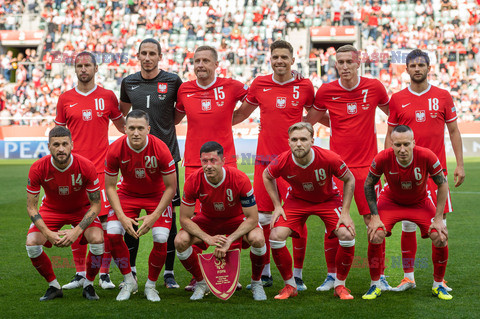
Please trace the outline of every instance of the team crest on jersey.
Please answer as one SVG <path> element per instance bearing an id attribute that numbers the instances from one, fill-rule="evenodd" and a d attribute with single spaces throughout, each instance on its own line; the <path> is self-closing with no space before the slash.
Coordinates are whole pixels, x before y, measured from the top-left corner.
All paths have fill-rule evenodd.
<path id="1" fill-rule="evenodd" d="M 86 110 L 82 110 L 82 116 L 84 121 L 88 121 L 92 120 L 92 110 L 90 109 Z"/>
<path id="2" fill-rule="evenodd" d="M 210 111 L 211 109 L 211 101 L 210 99 L 206 99 L 201 101 L 201 105 L 202 111 Z"/>
<path id="3" fill-rule="evenodd" d="M 350 114 L 356 114 L 357 112 L 357 103 L 347 103 L 347 113 Z"/>
<path id="4" fill-rule="evenodd" d="M 406 182 L 401 182 L 401 188 L 405 190 L 409 190 L 412 189 L 412 182 L 410 181 L 404 181 Z"/>
<path id="5" fill-rule="evenodd" d="M 426 117 L 425 112 L 424 110 L 419 110 L 421 111 L 416 111 L 416 115 L 415 117 L 417 122 L 424 122 L 426 121 Z"/>
<path id="6" fill-rule="evenodd" d="M 69 186 L 59 186 L 59 195 L 64 195 L 62 196 L 69 195 Z"/>
<path id="7" fill-rule="evenodd" d="M 286 107 L 286 103 L 287 101 L 286 97 L 277 97 L 276 102 L 276 107 L 279 108 L 284 108 Z"/>
<path id="8" fill-rule="evenodd" d="M 135 177 L 139 179 L 145 178 L 146 177 L 145 170 L 144 168 L 135 168 Z"/>
<path id="9" fill-rule="evenodd" d="M 302 183 L 303 187 L 304 190 L 307 191 L 313 191 L 314 189 L 313 183 L 309 182 L 305 183 Z"/>
<path id="10" fill-rule="evenodd" d="M 214 202 L 214 207 L 215 211 L 223 211 L 225 210 L 224 203 L 222 202 Z"/>
<path id="11" fill-rule="evenodd" d="M 159 82 L 157 87 L 158 93 L 163 93 L 163 94 L 167 93 L 168 89 L 168 84 L 166 83 L 161 83 Z"/>

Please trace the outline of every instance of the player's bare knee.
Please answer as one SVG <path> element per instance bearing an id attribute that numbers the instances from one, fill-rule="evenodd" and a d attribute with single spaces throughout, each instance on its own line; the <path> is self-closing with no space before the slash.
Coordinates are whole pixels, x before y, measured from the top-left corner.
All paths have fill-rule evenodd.
<path id="1" fill-rule="evenodd" d="M 39 245 L 42 246 L 46 241 L 46 239 L 44 235 L 39 232 L 34 232 L 29 234 L 28 233 L 26 240 L 26 246 L 35 246 Z"/>
<path id="2" fill-rule="evenodd" d="M 165 243 L 167 242 L 170 231 L 168 228 L 162 227 L 154 227 L 152 230 L 153 240 L 154 242 L 161 243 Z"/>
<path id="3" fill-rule="evenodd" d="M 288 228 L 284 227 L 276 227 L 271 230 L 270 237 L 269 239 L 275 241 L 285 241 L 290 234 L 291 232 Z"/>
<path id="4" fill-rule="evenodd" d="M 447 244 L 447 240 L 441 240 L 440 235 L 439 236 L 438 232 L 431 232 L 430 237 L 434 246 L 438 248 L 441 248 L 446 246 Z"/>
<path id="5" fill-rule="evenodd" d="M 175 247 L 178 252 L 182 252 L 186 250 L 189 248 L 190 238 L 190 236 L 186 231 L 182 230 L 178 232 L 175 238 L 174 243 Z"/>
<path id="6" fill-rule="evenodd" d="M 377 231 L 373 237 L 370 241 L 373 244 L 380 244 L 384 241 L 386 233 L 382 230 L 377 230 Z"/>
<path id="7" fill-rule="evenodd" d="M 263 232 L 260 228 L 256 228 L 254 229 L 248 233 L 247 239 L 249 244 L 253 247 L 255 247 L 259 248 L 264 246 L 265 244 L 265 240 Z"/>
<path id="8" fill-rule="evenodd" d="M 93 227 L 92 227 L 85 230 L 84 235 L 87 240 L 89 244 L 103 244 L 104 240 L 103 235 L 103 230 L 99 228 Z"/>
<path id="9" fill-rule="evenodd" d="M 344 241 L 350 241 L 355 239 L 355 236 L 350 233 L 346 227 L 340 227 L 336 234 L 339 240 Z"/>

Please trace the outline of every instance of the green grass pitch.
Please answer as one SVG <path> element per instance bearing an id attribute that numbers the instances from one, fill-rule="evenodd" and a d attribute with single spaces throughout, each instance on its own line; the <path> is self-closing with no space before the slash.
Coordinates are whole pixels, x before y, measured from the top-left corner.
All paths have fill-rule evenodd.
<path id="1" fill-rule="evenodd" d="M 417 288 L 403 293 L 386 292 L 374 301 L 365 301 L 360 298 L 368 289 L 370 280 L 366 260 L 367 247 L 366 230 L 355 207 L 351 208 L 357 231 L 355 261 L 347 280 L 347 285 L 356 299 L 349 301 L 342 301 L 334 297 L 332 292 L 319 293 L 314 289 L 325 280 L 326 270 L 323 251 L 324 226 L 319 219 L 313 217 L 308 220 L 309 237 L 303 277 L 309 290 L 299 293 L 298 297 L 283 301 L 273 300 L 274 295 L 284 286 L 272 259 L 274 286 L 265 290 L 269 299 L 265 302 L 253 302 L 250 291 L 244 289 L 225 302 L 210 295 L 198 302 L 190 302 L 190 294 L 182 288 L 189 282 L 190 276 L 176 259 L 175 273 L 181 289 L 166 290 L 161 277 L 157 285 L 162 301 L 158 303 L 150 303 L 143 297 L 143 286 L 146 280 L 148 255 L 153 243 L 150 234 L 142 237 L 137 265 L 139 276 L 139 292 L 125 302 L 115 302 L 118 289 L 106 291 L 95 285 L 100 301 L 90 302 L 81 297 L 81 289 L 64 291 L 64 298 L 42 303 L 38 301 L 47 288 L 46 283 L 30 263 L 25 250 L 25 237 L 30 222 L 26 209 L 26 185 L 28 170 L 33 161 L 17 160 L 0 160 L 0 300 L 1 318 L 155 318 L 235 318 L 239 317 L 258 318 L 414 318 L 478 318 L 480 306 L 478 288 L 480 264 L 480 249 L 478 231 L 480 220 L 477 200 L 480 196 L 480 158 L 468 158 L 465 163 L 467 177 L 463 186 L 452 190 L 454 212 L 448 218 L 450 256 L 448 263 L 446 278 L 453 289 L 453 301 L 443 301 L 431 296 L 432 274 L 431 241 L 418 238 L 418 267 L 415 273 Z M 398 261 L 400 257 L 400 236 L 401 228 L 398 224 L 394 229 L 392 237 L 387 240 L 387 265 L 386 274 L 391 285 L 397 285 L 402 278 L 402 270 Z M 74 272 L 70 249 L 54 248 L 45 250 L 53 261 L 58 280 L 62 285 L 69 282 Z M 245 286 L 250 282 L 250 263 L 247 251 L 242 251 L 240 282 Z M 117 285 L 122 279 L 117 267 L 111 267 L 112 281 Z M 253 165 L 238 165 L 245 172 L 253 179 Z M 453 173 L 454 161 L 449 160 L 449 168 Z"/>

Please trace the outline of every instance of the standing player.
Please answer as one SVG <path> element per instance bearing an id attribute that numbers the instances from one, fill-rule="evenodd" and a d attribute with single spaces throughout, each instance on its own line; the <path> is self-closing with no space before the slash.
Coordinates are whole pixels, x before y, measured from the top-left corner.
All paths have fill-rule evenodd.
<path id="1" fill-rule="evenodd" d="M 167 145 L 176 163 L 181 161 L 174 121 L 175 111 L 175 103 L 177 99 L 177 92 L 182 82 L 178 75 L 159 69 L 158 64 L 162 57 L 160 44 L 156 39 L 148 38 L 140 43 L 137 57 L 140 62 L 141 71 L 124 78 L 121 85 L 120 108 L 125 117 L 130 110 L 143 110 L 150 116 L 151 134 L 160 139 Z M 175 280 L 173 271 L 175 256 L 174 239 L 177 232 L 175 211 L 173 209 L 173 220 L 168 241 L 167 257 L 164 274 L 164 283 L 167 288 L 180 288 Z M 134 274 L 136 274 L 136 258 L 138 250 L 139 241 L 127 234 L 125 238 L 130 251 L 130 260 Z M 180 205 L 179 188 L 177 184 L 177 192 L 172 203 L 173 207 Z M 178 165 L 175 163 L 178 184 Z"/>
<path id="2" fill-rule="evenodd" d="M 374 299 L 382 293 L 378 286 L 380 282 L 380 274 L 383 256 L 381 245 L 384 241 L 386 236 L 390 236 L 393 227 L 398 221 L 407 220 L 420 226 L 422 238 L 430 237 L 432 241 L 432 259 L 434 267 L 434 280 L 432 293 L 439 298 L 445 300 L 449 300 L 453 298 L 442 285 L 448 259 L 448 233 L 442 218 L 448 192 L 448 184 L 443 173 L 441 164 L 436 155 L 430 150 L 415 145 L 413 131 L 407 126 L 401 125 L 394 128 L 391 135 L 392 147 L 381 152 L 374 158 L 364 187 L 366 196 L 371 212 L 371 219 L 368 228 L 368 236 L 369 240 L 368 255 L 371 280 L 371 287 L 362 299 Z M 427 186 L 429 174 L 438 187 L 438 192 L 436 208 L 427 192 Z M 377 195 L 374 188 L 383 173 L 388 183 L 382 191 L 377 203 Z"/>
<path id="3" fill-rule="evenodd" d="M 100 192 L 102 196 L 102 203 L 99 218 L 104 229 L 105 251 L 100 272 L 100 286 L 104 289 L 110 289 L 115 287 L 109 276 L 109 271 L 111 259 L 110 244 L 106 235 L 106 225 L 110 205 L 106 197 L 104 186 L 104 161 L 109 145 L 108 136 L 109 120 L 111 120 L 120 132 L 124 133 L 124 119 L 119 109 L 118 101 L 114 93 L 96 85 L 95 80 L 95 75 L 98 70 L 95 57 L 91 52 L 82 52 L 75 58 L 75 71 L 79 82 L 76 87 L 62 94 L 59 98 L 57 105 L 56 124 L 62 126 L 67 126 L 71 132 L 75 147 L 72 153 L 81 155 L 92 161 L 95 165 L 100 183 Z M 85 259 L 87 246 L 78 241 L 71 245 L 77 273 L 71 282 L 63 286 L 63 289 L 71 289 L 82 287 L 85 279 Z"/>
<path id="4" fill-rule="evenodd" d="M 229 248 L 242 248 L 242 239 L 251 246 L 250 257 L 252 265 L 252 276 L 251 287 L 254 300 L 267 300 L 261 281 L 261 275 L 267 250 L 261 230 L 258 226 L 258 212 L 253 191 L 250 180 L 247 175 L 234 167 L 224 166 L 225 162 L 223 147 L 219 143 L 211 141 L 204 144 L 199 151 L 202 168 L 192 173 L 185 184 L 180 212 L 180 221 L 182 228 L 174 239 L 178 257 L 184 266 L 194 277 L 197 282 L 191 300 L 197 300 L 202 299 L 208 288 L 201 271 L 196 251 L 191 245 L 215 246 L 214 255 L 220 259 L 224 257 Z M 198 199 L 201 203 L 201 211 L 194 216 L 195 204 Z"/>
<path id="5" fill-rule="evenodd" d="M 51 154 L 35 162 L 30 169 L 28 178 L 27 193 L 27 210 L 32 222 L 29 229 L 26 242 L 26 250 L 33 265 L 50 285 L 40 302 L 64 296 L 63 292 L 56 278 L 50 260 L 41 247 L 52 247 L 52 244 L 58 247 L 67 247 L 71 245 L 79 238 L 90 243 L 90 252 L 87 257 L 86 264 L 86 278 L 83 283 L 83 296 L 91 301 L 99 299 L 93 287 L 93 282 L 100 269 L 100 264 L 104 249 L 102 226 L 97 217 L 100 211 L 100 186 L 95 167 L 88 159 L 76 154 L 71 154 L 73 144 L 70 131 L 63 127 L 55 127 L 50 131 L 48 147 Z M 39 209 L 38 204 L 41 187 L 46 191 Z M 74 228 L 61 231 L 62 226 L 71 224 Z"/>
<path id="6" fill-rule="evenodd" d="M 293 125 L 288 129 L 290 150 L 279 155 L 275 161 L 271 162 L 263 174 L 264 183 L 275 207 L 271 223 L 272 230 L 270 237 L 273 258 L 285 282 L 285 286 L 274 299 L 286 299 L 297 295 L 296 283 L 293 277 L 291 256 L 286 245 L 286 239 L 290 236 L 298 237 L 309 216 L 317 215 L 324 221 L 328 237 L 336 236 L 339 240 L 341 248 L 337 251 L 336 266 L 338 271 L 335 283 L 335 295 L 342 299 L 354 299 L 344 284 L 353 260 L 355 247 L 355 228 L 349 213 L 351 202 L 355 187 L 355 179 L 346 165 L 337 154 L 313 145 L 314 141 L 314 134 L 313 127 L 308 123 L 300 122 Z M 276 187 L 275 180 L 280 177 L 286 179 L 291 186 L 283 207 Z M 333 175 L 344 182 L 344 193 L 343 204 L 338 190 L 333 184 L 332 179 Z"/>
<path id="7" fill-rule="evenodd" d="M 434 152 L 439 158 L 446 177 L 447 171 L 444 136 L 446 124 L 449 134 L 457 164 L 454 174 L 455 188 L 463 183 L 465 176 L 461 135 L 457 125 L 457 117 L 453 100 L 449 92 L 429 84 L 427 80 L 427 76 L 430 70 L 430 60 L 427 53 L 417 49 L 409 53 L 406 59 L 407 71 L 411 79 L 411 83 L 409 87 L 393 95 L 390 102 L 390 115 L 388 121 L 389 126 L 385 142 L 385 148 L 391 147 L 391 131 L 398 125 L 408 125 L 414 131 L 416 145 L 428 148 Z M 404 278 L 395 291 L 403 291 L 408 289 L 415 288 L 414 270 L 415 258 L 417 248 L 416 235 L 416 224 L 409 221 L 403 221 L 401 242 L 402 258 L 404 273 Z M 437 195 L 437 186 L 432 178 L 428 180 L 427 186 L 429 193 L 435 202 Z M 449 192 L 444 212 L 444 222 L 446 222 L 446 214 L 453 211 Z M 443 284 L 448 292 L 452 289 Z"/>
<path id="8" fill-rule="evenodd" d="M 233 125 L 240 123 L 248 117 L 256 108 L 260 106 L 260 132 L 258 140 L 254 177 L 254 187 L 257 198 L 260 223 L 263 227 L 264 234 L 268 249 L 267 256 L 267 264 L 262 275 L 265 286 L 272 286 L 272 281 L 270 268 L 269 241 L 271 216 L 274 206 L 263 184 L 262 174 L 268 164 L 281 153 L 288 150 L 288 127 L 302 120 L 303 110 L 310 108 L 313 102 L 314 94 L 313 86 L 309 79 L 297 79 L 292 74 L 291 68 L 295 61 L 293 57 L 293 48 L 290 43 L 282 40 L 277 40 L 270 46 L 271 54 L 271 65 L 273 69 L 273 74 L 258 77 L 253 81 L 248 94 L 246 100 L 238 110 L 234 112 Z M 306 226 L 298 238 L 293 238 L 295 267 L 294 276 L 299 290 L 307 289 L 302 278 L 303 263 L 305 256 L 307 236 Z M 279 177 L 277 184 L 280 197 L 284 199 L 289 184 Z"/>
<path id="9" fill-rule="evenodd" d="M 126 122 L 126 135 L 116 141 L 110 146 L 105 164 L 106 179 L 105 183 L 107 195 L 112 207 L 109 216 L 107 232 L 112 244 L 112 255 L 124 277 L 124 286 L 118 295 L 117 300 L 128 300 L 132 292 L 136 290 L 138 286 L 132 272 L 129 260 L 129 251 L 123 239 L 125 231 L 137 239 L 152 229 L 153 245 L 149 258 L 148 280 L 145 285 L 144 294 L 149 301 L 161 301 L 155 288 L 158 277 L 165 262 L 167 253 L 167 241 L 172 223 L 172 211 L 171 202 L 176 192 L 176 174 L 175 163 L 167 146 L 159 139 L 149 134 L 150 130 L 148 114 L 140 110 L 134 110 L 127 115 Z M 117 193 L 117 175 L 121 170 L 122 178 Z M 147 215 L 139 217 L 141 209 L 146 209 Z M 138 226 L 139 220 L 144 221 L 136 232 L 133 226 Z"/>
<path id="10" fill-rule="evenodd" d="M 322 85 L 316 94 L 314 105 L 307 115 L 307 121 L 313 124 L 325 117 L 329 116 L 331 130 L 330 149 L 339 155 L 345 162 L 355 177 L 356 185 L 363 185 L 368 174 L 368 170 L 372 160 L 377 153 L 377 140 L 375 122 L 375 114 L 377 106 L 387 115 L 389 98 L 386 90 L 379 80 L 358 76 L 358 68 L 360 67 L 359 54 L 355 47 L 348 44 L 337 49 L 335 66 L 340 76 L 339 80 Z M 326 291 L 334 288 L 335 276 L 335 258 L 338 247 L 338 239 L 325 236 L 324 247 L 328 272 L 327 277 L 323 284 L 317 288 L 317 291 Z M 363 187 L 356 187 L 354 197 L 359 213 L 363 216 L 365 224 L 369 225 L 370 213 L 364 194 Z M 391 289 L 382 272 L 382 291 Z M 335 182 L 340 190 L 342 190 L 342 182 L 334 177 Z M 380 182 L 376 188 L 378 192 L 381 187 Z"/>

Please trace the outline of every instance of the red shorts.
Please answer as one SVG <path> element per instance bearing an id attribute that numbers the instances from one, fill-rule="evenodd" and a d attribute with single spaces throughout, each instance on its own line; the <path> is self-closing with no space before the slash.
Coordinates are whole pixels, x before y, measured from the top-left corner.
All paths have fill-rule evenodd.
<path id="1" fill-rule="evenodd" d="M 202 166 L 189 166 L 185 167 L 184 177 L 184 181 L 186 181 L 190 175 L 191 175 L 196 171 L 202 168 Z M 194 212 L 198 214 L 200 211 L 200 202 L 201 201 L 197 200 L 196 203 Z M 224 165 L 227 166 L 237 168 L 237 164 L 236 162 L 232 162 Z"/>
<path id="2" fill-rule="evenodd" d="M 71 225 L 75 227 L 81 222 L 89 208 L 89 206 L 84 207 L 78 210 L 66 213 L 60 213 L 54 210 L 40 206 L 39 212 L 48 229 L 55 232 L 61 229 L 65 225 Z M 98 217 L 86 228 L 95 227 L 99 228 L 103 230 L 100 220 L 99 221 Z M 41 231 L 32 223 L 31 223 L 27 234 Z M 84 237 L 82 232 L 81 244 L 87 244 L 88 242 Z M 52 247 L 51 243 L 47 241 L 44 246 L 48 247 Z"/>
<path id="3" fill-rule="evenodd" d="M 435 183 L 432 178 L 429 178 L 427 184 L 427 191 L 428 195 L 432 197 L 433 202 L 436 206 L 437 200 L 437 195 L 438 187 Z M 453 210 L 451 199 L 450 189 L 448 189 L 447 201 L 446 202 L 444 210 L 444 214 L 452 212 Z"/>
<path id="4" fill-rule="evenodd" d="M 220 235 L 229 235 L 236 231 L 241 223 L 245 220 L 245 216 L 243 214 L 233 218 L 211 218 L 207 217 L 203 214 L 198 214 L 192 218 L 192 221 L 196 223 L 204 232 L 211 236 Z M 240 238 L 231 245 L 230 249 L 242 248 L 242 238 Z M 203 250 L 207 250 L 208 246 L 204 241 L 202 244 L 196 245 Z"/>
<path id="5" fill-rule="evenodd" d="M 154 197 L 141 198 L 127 195 L 122 193 L 118 194 L 123 211 L 127 217 L 134 219 L 139 217 L 141 210 L 144 209 L 147 213 L 149 215 L 156 209 L 161 199 L 161 195 Z M 172 222 L 172 205 L 170 204 L 167 208 L 157 220 L 152 227 L 162 227 L 170 229 Z M 108 221 L 117 221 L 118 219 L 113 209 L 111 209 L 108 216 Z"/>
<path id="6" fill-rule="evenodd" d="M 355 178 L 355 184 L 354 197 L 357 208 L 360 215 L 366 215 L 371 214 L 366 199 L 364 191 L 364 185 L 369 172 L 369 167 L 359 167 L 357 168 L 349 168 Z M 334 176 L 333 180 L 340 192 L 341 196 L 343 196 L 343 182 Z M 382 188 L 381 181 L 379 181 L 375 186 L 375 190 L 377 194 L 378 199 L 380 192 Z"/>
<path id="7" fill-rule="evenodd" d="M 253 185 L 255 196 L 256 201 L 259 212 L 272 212 L 274 209 L 274 207 L 270 197 L 264 185 L 263 180 L 263 173 L 266 168 L 269 165 L 257 162 L 256 161 L 254 171 L 254 181 Z M 276 181 L 279 196 L 281 200 L 285 200 L 288 189 L 291 186 L 282 178 L 277 178 Z"/>
<path id="8" fill-rule="evenodd" d="M 305 224 L 309 216 L 315 215 L 321 218 L 325 225 L 329 239 L 335 237 L 334 231 L 338 222 L 342 207 L 342 202 L 340 196 L 337 196 L 330 200 L 322 203 L 312 203 L 301 199 L 290 197 L 285 200 L 285 203 L 283 207 L 287 218 L 286 222 L 281 216 L 274 225 L 274 227 L 289 227 L 293 232 L 291 236 L 294 237 L 299 238 L 302 233 Z"/>
<path id="9" fill-rule="evenodd" d="M 391 231 L 395 224 L 404 220 L 407 220 L 417 224 L 421 231 L 422 238 L 429 238 L 428 231 L 436 212 L 435 206 L 429 197 L 422 202 L 412 205 L 400 205 L 394 202 L 389 198 L 385 196 L 380 196 L 377 205 L 380 218 L 384 224 L 387 232 L 387 237 L 391 235 Z"/>
<path id="10" fill-rule="evenodd" d="M 106 195 L 105 186 L 105 173 L 98 173 L 98 177 L 100 184 L 101 205 L 101 209 L 98 216 L 108 216 L 111 207 Z"/>

